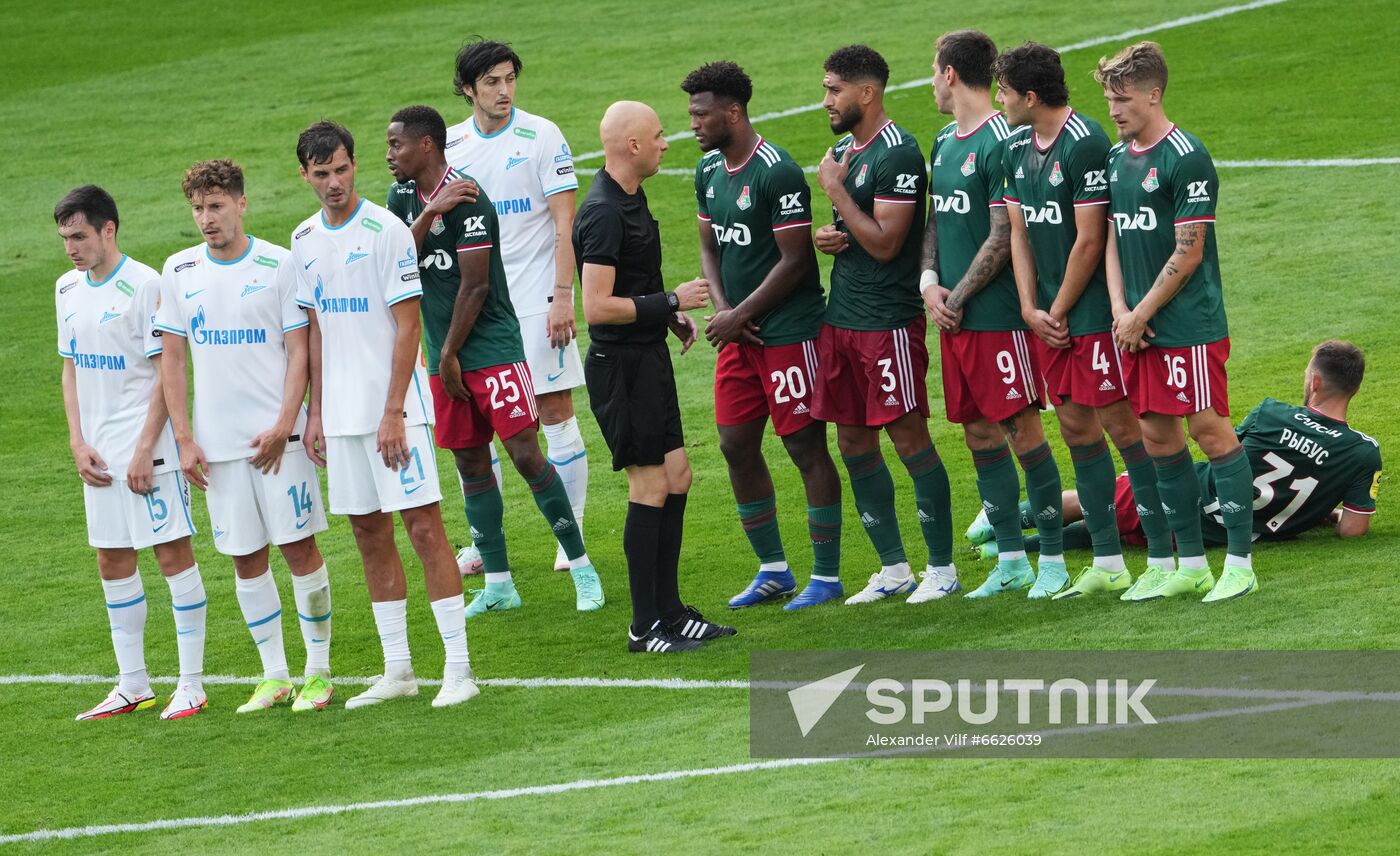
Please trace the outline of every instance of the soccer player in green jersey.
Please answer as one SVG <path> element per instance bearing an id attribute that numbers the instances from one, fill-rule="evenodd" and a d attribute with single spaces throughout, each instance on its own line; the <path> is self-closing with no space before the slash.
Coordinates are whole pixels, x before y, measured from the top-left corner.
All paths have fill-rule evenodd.
<path id="1" fill-rule="evenodd" d="M 429 376 L 437 418 L 434 433 L 439 446 L 451 450 L 463 483 L 467 518 L 485 566 L 486 584 L 467 606 L 467 617 L 520 607 L 521 601 L 509 569 L 502 523 L 503 503 L 491 466 L 490 439 L 498 434 L 511 460 L 530 487 L 536 503 L 569 558 L 579 611 L 597 610 L 605 603 L 601 585 L 585 550 L 569 499 L 554 467 L 538 448 L 535 394 L 502 264 L 496 209 L 484 192 L 473 202 L 459 202 L 441 213 L 431 205 L 434 194 L 448 181 L 463 176 L 448 168 L 445 157 L 446 127 L 442 116 L 431 107 L 415 106 L 397 111 L 387 129 L 387 163 L 397 182 L 389 191 L 388 209 L 410 226 L 418 246 L 424 293 L 422 307 Z"/>
<path id="2" fill-rule="evenodd" d="M 1165 566 L 1173 561 L 1171 534 L 1157 498 L 1155 471 L 1133 411 L 1127 401 L 1121 361 L 1111 333 L 1112 317 L 1103 265 L 1109 197 L 1105 159 L 1111 143 L 1100 125 L 1072 109 L 1059 54 L 1045 45 L 1029 42 L 1001 53 L 993 68 L 998 84 L 997 98 L 1010 125 L 1017 128 L 1007 144 L 1005 204 L 1011 227 L 1011 252 L 1022 317 L 1033 333 L 1047 397 L 1053 405 L 1072 458 L 1078 494 L 1092 538 L 1093 561 L 1058 598 L 1130 587 L 1133 578 L 1126 570 L 1115 521 L 1113 461 L 1103 436 L 1106 430 L 1123 457 L 1143 506 L 1142 521 L 1149 534 L 1148 565 Z M 983 537 L 991 538 L 990 527 L 981 527 Z"/>
<path id="3" fill-rule="evenodd" d="M 1129 399 L 1142 424 L 1146 448 L 1155 459 L 1161 503 L 1176 540 L 1179 562 L 1176 571 L 1146 572 L 1122 597 L 1137 602 L 1193 593 L 1210 602 L 1240 597 L 1257 588 L 1251 561 L 1251 508 L 1254 498 L 1249 460 L 1230 423 L 1225 365 L 1230 349 L 1214 226 L 1220 188 L 1213 161 L 1199 140 L 1179 129 L 1166 116 L 1162 101 L 1169 71 L 1159 45 L 1141 41 L 1100 62 L 1094 77 L 1102 86 L 1122 142 L 1112 148 L 1107 165 L 1113 226 L 1106 250 L 1106 272 L 1114 318 L 1114 337 L 1124 356 Z M 1199 516 L 1201 496 L 1182 424 L 1183 416 L 1192 435 L 1210 461 L 1229 540 L 1224 569 L 1218 584 L 1206 563 Z"/>
<path id="4" fill-rule="evenodd" d="M 916 224 L 923 221 L 927 180 L 917 140 L 887 117 L 882 100 L 890 71 L 884 59 L 868 46 L 856 45 L 836 49 L 824 63 L 825 106 L 833 133 L 842 136 L 818 166 L 818 180 L 832 202 L 834 222 L 815 232 L 816 248 L 834 257 L 826 316 L 818 340 L 818 362 L 813 411 L 817 419 L 836 423 L 838 447 L 851 478 L 852 490 L 862 523 L 880 557 L 881 568 L 847 604 L 866 603 L 913 591 L 909 601 L 916 603 L 940 598 L 960 588 L 953 563 L 949 480 L 928 432 L 926 323 L 917 291 L 919 244 Z M 885 430 L 912 478 L 918 515 L 930 559 L 916 588 L 895 516 L 893 481 L 880 451 L 880 429 Z M 809 585 L 813 598 L 828 599 L 841 594 L 839 589 Z"/>
<path id="5" fill-rule="evenodd" d="M 1316 346 L 1304 375 L 1303 405 L 1295 406 L 1269 397 L 1255 407 L 1235 430 L 1247 453 L 1254 477 L 1253 534 L 1257 540 L 1286 540 L 1322 525 L 1330 525 L 1339 538 L 1352 538 L 1366 534 L 1375 511 L 1382 464 L 1378 441 L 1348 425 L 1347 411 L 1363 380 L 1365 359 L 1361 349 L 1348 342 L 1332 340 Z M 1199 513 L 1205 544 L 1224 547 L 1228 540 L 1211 467 L 1207 462 L 1195 462 L 1195 476 L 1207 501 Z M 1126 542 L 1143 543 L 1143 530 L 1136 516 L 1130 482 L 1126 476 L 1117 481 L 1118 507 L 1117 524 Z M 1080 494 L 1065 491 L 1066 544 L 1089 540 L 1079 519 Z"/>
<path id="6" fill-rule="evenodd" d="M 688 94 L 692 129 L 704 156 L 697 167 L 695 182 L 702 268 L 716 312 L 707 319 L 706 338 L 720 349 L 715 374 L 716 423 L 742 525 L 761 565 L 747 589 L 728 602 L 734 609 L 792 595 L 797 589 L 779 535 L 774 486 L 762 450 L 763 429 L 771 416 L 775 430 L 802 477 L 808 500 L 807 516 L 814 557 L 812 580 L 839 585 L 840 481 L 827 447 L 825 424 L 814 419 L 810 411 L 817 338 L 825 308 L 811 237 L 811 197 L 802 168 L 783 150 L 757 135 L 746 113 L 753 82 L 735 62 L 715 62 L 701 66 L 686 77 L 680 88 Z"/>
<path id="7" fill-rule="evenodd" d="M 991 102 L 992 65 L 998 54 L 994 42 L 982 32 L 966 30 L 944 34 L 936 44 L 933 87 L 937 108 L 955 120 L 939 132 L 930 154 L 930 196 L 934 207 L 926 222 L 920 290 L 929 313 L 940 328 L 941 367 L 948 419 L 963 426 L 965 441 L 972 454 L 986 523 L 993 527 L 1000 552 L 999 563 L 987 580 L 967 596 L 979 598 L 1029 588 L 1029 598 L 1052 597 L 1069 582 L 1060 545 L 1060 476 L 1039 418 L 1042 395 L 1041 374 L 1010 268 L 1010 224 L 1004 199 L 1004 160 L 1010 127 Z M 1016 511 L 1021 487 L 1011 455 L 1013 450 L 1025 471 L 1027 494 L 1035 508 L 1044 547 L 1036 574 L 1026 558 Z"/>

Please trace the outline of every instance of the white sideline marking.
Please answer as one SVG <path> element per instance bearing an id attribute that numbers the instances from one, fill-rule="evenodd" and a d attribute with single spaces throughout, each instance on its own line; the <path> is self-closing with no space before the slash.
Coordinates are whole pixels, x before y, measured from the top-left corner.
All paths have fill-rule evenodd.
<path id="1" fill-rule="evenodd" d="M 1216 160 L 1215 167 L 1223 169 L 1313 168 L 1359 168 L 1364 167 L 1400 165 L 1400 157 L 1378 157 L 1372 158 L 1273 159 L 1239 160 Z M 695 172 L 694 168 L 663 168 L 658 171 L 659 175 L 670 176 L 693 177 Z M 579 175 L 595 175 L 598 170 L 590 168 L 577 169 Z M 805 174 L 814 174 L 818 171 L 815 165 L 802 167 Z"/>
<path id="2" fill-rule="evenodd" d="M 805 682 L 752 682 L 745 680 L 709 680 L 676 678 L 644 679 L 582 677 L 541 677 L 504 678 L 477 678 L 477 684 L 484 686 L 537 689 L 549 688 L 701 690 L 795 689 L 804 686 Z M 1176 687 L 1159 685 L 1150 690 L 1154 696 L 1167 696 L 1313 702 L 1365 701 L 1400 702 L 1400 692 L 1373 692 L 1349 690 L 1278 689 L 1242 689 L 1223 687 Z M 107 675 L 51 673 L 0 675 L 0 685 L 34 684 L 43 685 L 114 685 L 116 678 Z M 256 676 L 205 675 L 203 684 L 222 686 L 229 685 L 252 686 L 262 679 Z M 333 683 L 346 686 L 369 686 L 375 678 L 362 676 L 341 676 L 333 678 Z M 151 684 L 175 685 L 179 678 L 172 676 L 150 677 Z M 869 685 L 863 682 L 853 682 L 845 690 L 850 693 L 864 693 Z M 441 686 L 441 679 L 418 678 L 420 686 Z M 1018 691 L 1003 688 L 1002 694 L 1011 695 Z M 293 683 L 302 683 L 302 677 L 293 676 Z M 983 693 L 985 688 L 975 688 L 974 692 Z"/>
<path id="3" fill-rule="evenodd" d="M 928 747 L 897 748 L 841 758 L 786 758 L 744 763 L 725 766 L 623 776 L 604 779 L 585 779 L 553 784 L 461 793 L 452 793 L 334 805 L 306 806 L 233 815 L 199 816 L 117 824 L 107 824 L 34 830 L 26 833 L 0 835 L 0 845 L 89 838 L 113 834 L 161 831 L 188 828 L 237 826 L 269 820 L 301 819 L 354 812 L 506 799 L 522 796 L 540 796 L 643 783 L 664 782 L 777 769 L 820 765 L 846 761 L 896 757 L 923 753 Z M 1192 722 L 1288 710 L 1333 703 L 1334 699 L 1313 699 L 1160 717 L 1157 724 Z M 1149 723 L 1077 725 L 1031 732 L 1042 736 L 1081 734 L 1137 728 Z"/>
<path id="4" fill-rule="evenodd" d="M 1072 51 L 1130 39 L 1140 36 L 1225 17 L 1241 12 L 1282 4 L 1288 0 L 1255 0 L 1247 3 L 1222 7 L 1206 12 L 1178 18 L 1152 25 L 1109 35 L 1092 38 L 1055 49 L 1061 54 Z M 761 114 L 751 118 L 752 124 L 821 110 L 823 105 L 819 102 Z M 897 91 L 932 85 L 932 77 L 926 77 L 886 87 L 886 91 Z M 597 150 L 575 156 L 575 162 L 602 158 L 605 152 Z M 666 135 L 665 140 L 674 142 L 692 136 L 692 132 L 687 130 Z M 673 174 L 663 169 L 661 174 Z"/>
<path id="5" fill-rule="evenodd" d="M 495 678 L 477 679 L 478 685 L 487 686 L 529 688 L 630 688 L 684 690 L 707 689 L 747 689 L 750 683 L 740 680 L 698 680 L 675 678 L 643 679 L 577 677 L 571 678 L 533 677 L 529 678 Z M 65 685 L 70 684 L 115 684 L 115 677 L 108 675 L 80 674 L 74 675 L 53 673 L 49 674 L 28 674 L 0 675 L 0 685 L 25 684 Z M 201 682 L 208 685 L 255 685 L 262 678 L 253 676 L 204 675 Z M 334 685 L 369 686 L 375 678 L 362 676 L 339 676 L 333 678 Z M 149 678 L 152 684 L 173 685 L 179 681 L 175 676 L 157 676 Z M 441 686 L 441 679 L 418 678 L 419 686 Z M 293 677 L 293 683 L 300 683 L 303 678 Z"/>

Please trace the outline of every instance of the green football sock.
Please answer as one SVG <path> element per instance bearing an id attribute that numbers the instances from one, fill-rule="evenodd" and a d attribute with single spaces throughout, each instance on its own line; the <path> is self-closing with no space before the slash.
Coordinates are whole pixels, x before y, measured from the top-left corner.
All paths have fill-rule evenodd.
<path id="1" fill-rule="evenodd" d="M 1253 513 L 1253 475 L 1244 447 L 1237 446 L 1230 452 L 1210 460 L 1218 500 L 1227 536 L 1227 551 L 1229 555 L 1247 559 L 1251 554 Z"/>
<path id="2" fill-rule="evenodd" d="M 895 514 L 893 480 L 879 449 L 877 449 L 871 452 L 852 457 L 843 456 L 843 462 L 848 470 L 854 499 L 863 525 L 883 564 L 887 566 L 908 561 Z"/>
<path id="3" fill-rule="evenodd" d="M 1172 532 L 1175 537 L 1179 555 L 1183 557 L 1204 556 L 1205 552 L 1202 536 L 1199 510 L 1201 503 L 1200 488 L 1189 452 L 1184 446 L 1178 453 L 1154 458 L 1161 504 Z"/>
<path id="4" fill-rule="evenodd" d="M 934 447 L 931 445 L 909 456 L 901 458 L 913 481 L 916 504 L 921 530 L 929 552 L 928 565 L 935 567 L 952 566 L 953 538 L 950 485 L 946 469 Z"/>
<path id="5" fill-rule="evenodd" d="M 987 517 L 995 532 L 999 553 L 1019 552 L 1024 550 L 1024 541 L 1020 525 L 1018 500 L 1020 492 L 1019 479 L 1008 447 L 1004 445 L 992 450 L 972 450 L 972 456 L 977 475 L 977 487 Z"/>
<path id="6" fill-rule="evenodd" d="M 1041 539 L 1042 553 L 1053 556 L 1062 554 L 1062 491 L 1060 475 L 1052 452 L 1047 442 L 1018 457 L 1025 474 L 1027 499 L 1036 511 L 1036 526 Z"/>
<path id="7" fill-rule="evenodd" d="M 1114 503 L 1115 472 L 1113 462 L 1106 442 L 1100 437 L 1096 443 L 1070 447 L 1075 474 L 1078 497 L 1086 526 L 1091 536 L 1094 557 L 1121 555 L 1122 550 L 1117 526 Z"/>
<path id="8" fill-rule="evenodd" d="M 1158 486 L 1157 470 L 1142 441 L 1137 442 L 1119 450 L 1127 470 L 1131 488 L 1143 531 L 1148 543 L 1147 550 L 1148 557 L 1161 559 L 1172 558 L 1174 554 L 1172 532 L 1164 513 Z"/>
<path id="9" fill-rule="evenodd" d="M 777 520 L 775 495 L 771 495 L 752 502 L 737 503 L 739 519 L 756 555 L 761 563 L 786 562 Z"/>
<path id="10" fill-rule="evenodd" d="M 819 507 L 809 506 L 807 510 L 809 535 L 812 545 L 814 560 L 812 576 L 839 578 L 840 554 L 841 547 L 840 543 L 842 523 L 840 502 L 832 505 Z"/>
<path id="11" fill-rule="evenodd" d="M 572 506 L 563 483 L 560 479 L 554 466 L 546 461 L 545 469 L 536 479 L 527 481 L 536 504 L 569 559 L 576 559 L 584 555 L 585 551 L 581 534 L 574 517 Z"/>
<path id="12" fill-rule="evenodd" d="M 510 573 L 503 527 L 503 505 L 501 493 L 492 472 L 478 478 L 464 478 L 462 484 L 466 516 L 470 527 L 472 539 L 481 556 L 485 573 Z"/>

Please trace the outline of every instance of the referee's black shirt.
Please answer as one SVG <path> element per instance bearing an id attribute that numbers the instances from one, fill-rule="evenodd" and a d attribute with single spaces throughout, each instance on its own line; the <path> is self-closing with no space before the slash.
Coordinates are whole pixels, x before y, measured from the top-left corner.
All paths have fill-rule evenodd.
<path id="1" fill-rule="evenodd" d="M 664 291 L 661 263 L 661 247 L 658 224 L 649 211 L 644 191 L 639 187 L 635 194 L 628 194 L 605 170 L 599 169 L 574 221 L 572 240 L 581 283 L 583 265 L 587 263 L 610 266 L 616 270 L 613 294 L 618 297 L 639 297 Z M 589 324 L 590 341 L 617 344 L 652 344 L 664 342 L 668 331 L 667 320 L 646 323 L 636 322 L 617 325 Z"/>

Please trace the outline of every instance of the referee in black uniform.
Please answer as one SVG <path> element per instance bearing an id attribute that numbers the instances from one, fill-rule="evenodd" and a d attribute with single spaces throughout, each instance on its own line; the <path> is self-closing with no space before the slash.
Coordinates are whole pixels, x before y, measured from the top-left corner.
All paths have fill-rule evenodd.
<path id="1" fill-rule="evenodd" d="M 611 104 L 599 125 L 606 165 L 598 172 L 574 221 L 573 239 L 591 342 L 584 367 L 591 408 L 612 455 L 613 469 L 626 471 L 630 495 L 624 535 L 633 613 L 628 646 L 631 652 L 666 653 L 693 650 L 709 639 L 735 634 L 735 629 L 707 622 L 699 612 L 682 603 L 677 585 L 686 497 L 693 478 L 685 452 L 675 381 L 666 339 L 668 328 L 682 340 L 682 354 L 697 340 L 697 325 L 684 311 L 706 306 L 709 283 L 702 279 L 688 281 L 669 293 L 663 289 L 659 229 L 648 208 L 641 182 L 657 172 L 667 145 L 657 113 L 643 103 L 626 101 Z"/>

